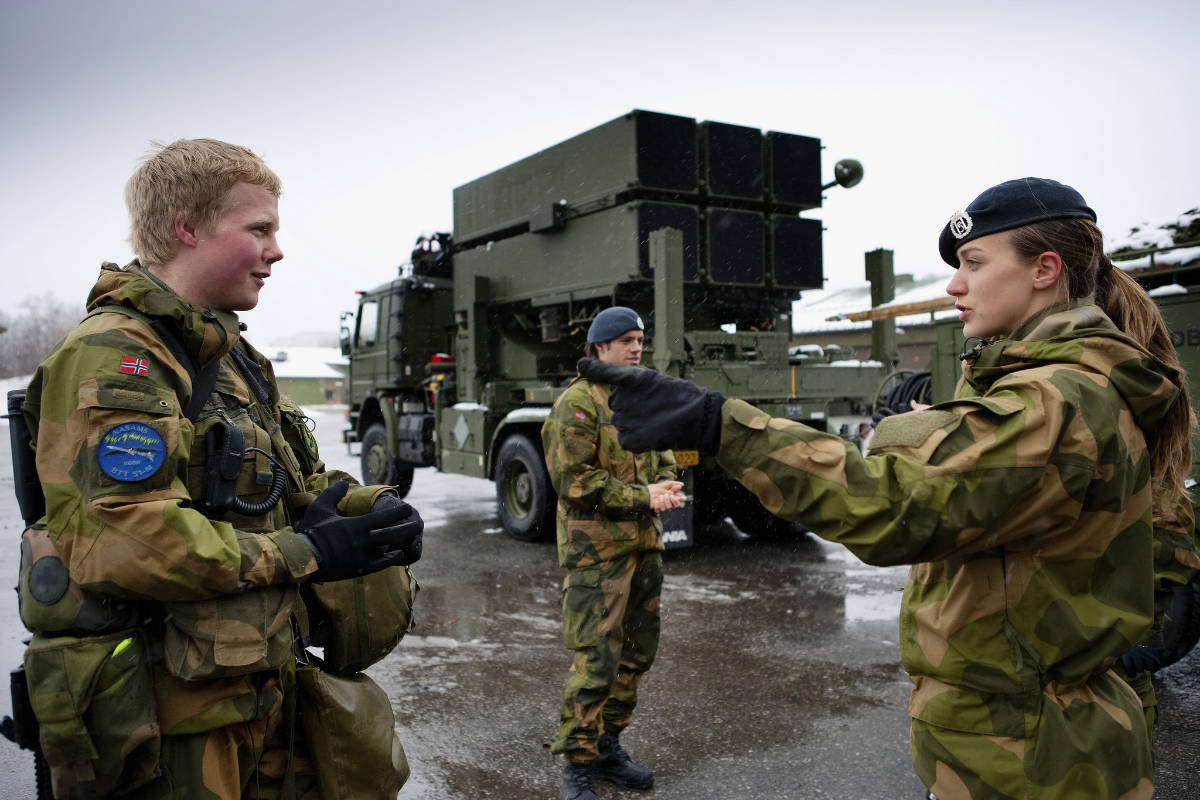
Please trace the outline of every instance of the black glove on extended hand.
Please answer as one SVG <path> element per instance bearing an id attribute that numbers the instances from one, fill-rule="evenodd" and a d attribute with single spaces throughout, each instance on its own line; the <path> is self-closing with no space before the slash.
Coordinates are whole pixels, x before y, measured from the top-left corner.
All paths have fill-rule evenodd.
<path id="1" fill-rule="evenodd" d="M 371 511 L 360 516 L 350 517 L 340 515 L 336 507 L 350 486 L 347 481 L 339 481 L 323 491 L 307 509 L 295 529 L 309 544 L 316 556 L 319 568 L 312 578 L 317 581 L 336 581 L 377 571 L 390 566 L 413 563 L 420 557 L 423 522 L 413 507 L 396 498 L 396 504 L 376 502 Z"/>
<path id="2" fill-rule="evenodd" d="M 371 512 L 392 509 L 408 509 L 418 522 L 420 527 L 412 541 L 403 548 L 405 555 L 403 560 L 396 562 L 402 565 L 410 565 L 420 560 L 422 549 L 422 539 L 423 521 L 412 507 L 398 496 L 392 493 L 379 494 L 373 503 Z"/>
<path id="3" fill-rule="evenodd" d="M 661 374 L 645 368 L 611 364 L 583 357 L 576 363 L 580 374 L 587 379 L 611 385 L 613 390 L 609 398 L 620 446 L 633 452 L 673 449 L 694 449 L 707 454 L 716 454 L 720 441 L 722 395 L 707 390 L 689 381 Z"/>

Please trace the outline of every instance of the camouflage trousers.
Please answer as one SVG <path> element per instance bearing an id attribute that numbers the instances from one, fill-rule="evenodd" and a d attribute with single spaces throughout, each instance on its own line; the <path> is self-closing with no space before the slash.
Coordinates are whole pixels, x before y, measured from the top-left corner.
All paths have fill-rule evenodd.
<path id="1" fill-rule="evenodd" d="M 563 632 L 565 645 L 575 652 L 563 697 L 560 729 L 549 745 L 552 753 L 563 753 L 571 762 L 588 762 L 597 756 L 597 740 L 602 733 L 618 734 L 631 722 L 640 681 L 655 659 L 660 633 L 659 603 L 663 577 L 662 555 L 659 551 L 639 551 L 611 561 L 571 570 L 563 586 Z"/>
<path id="2" fill-rule="evenodd" d="M 1092 678 L 1087 684 L 1056 695 L 1045 689 L 1039 707 L 1026 712 L 1026 727 L 1032 734 L 1023 739 L 953 730 L 912 718 L 911 745 L 914 766 L 920 778 L 940 800 L 1148 800 L 1153 794 L 1153 759 L 1142 704 L 1132 688 L 1111 671 Z"/>
<path id="3" fill-rule="evenodd" d="M 187 721 L 173 726 L 175 716 L 184 718 L 198 710 L 187 708 L 187 701 L 173 702 L 168 694 L 160 693 L 158 706 L 163 729 L 160 758 L 161 772 L 159 776 L 125 797 L 135 800 L 320 800 L 316 777 L 306 755 L 301 724 L 295 714 L 297 689 L 281 692 L 278 677 L 273 675 L 264 679 L 254 676 L 230 681 L 231 687 L 248 680 L 258 684 L 255 694 L 232 697 L 228 702 L 244 707 L 240 711 L 247 721 L 194 733 L 186 733 Z M 296 754 L 289 774 L 289 751 Z"/>

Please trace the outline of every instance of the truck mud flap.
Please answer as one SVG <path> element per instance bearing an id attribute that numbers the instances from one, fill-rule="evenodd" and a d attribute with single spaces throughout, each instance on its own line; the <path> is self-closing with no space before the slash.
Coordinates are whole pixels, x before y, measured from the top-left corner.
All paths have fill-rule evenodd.
<path id="1" fill-rule="evenodd" d="M 671 549 L 689 547 L 694 544 L 693 507 L 693 502 L 690 496 L 682 506 L 665 512 L 659 515 L 663 526 L 663 538 L 665 549 Z"/>

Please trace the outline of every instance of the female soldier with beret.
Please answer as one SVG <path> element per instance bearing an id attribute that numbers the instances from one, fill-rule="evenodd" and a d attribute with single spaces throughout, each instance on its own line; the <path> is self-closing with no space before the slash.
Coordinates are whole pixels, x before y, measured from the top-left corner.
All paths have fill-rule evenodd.
<path id="1" fill-rule="evenodd" d="M 882 421 L 865 458 L 851 443 L 674 378 L 595 363 L 581 363 L 582 375 L 614 385 L 610 400 L 622 445 L 631 450 L 696 447 L 709 453 L 778 516 L 801 523 L 874 565 L 913 564 L 901 604 L 901 659 L 915 686 L 910 701 L 912 754 L 918 775 L 940 800 L 975 798 L 1149 798 L 1154 791 L 1150 738 L 1138 696 L 1111 666 L 1147 634 L 1153 616 L 1153 514 L 1185 495 L 1194 423 L 1187 382 L 1161 316 L 1145 292 L 1105 256 L 1095 213 L 1074 189 L 1051 180 L 1025 177 L 990 188 L 950 220 L 940 235 L 939 251 L 956 272 L 948 285 L 970 344 L 954 400 Z"/>

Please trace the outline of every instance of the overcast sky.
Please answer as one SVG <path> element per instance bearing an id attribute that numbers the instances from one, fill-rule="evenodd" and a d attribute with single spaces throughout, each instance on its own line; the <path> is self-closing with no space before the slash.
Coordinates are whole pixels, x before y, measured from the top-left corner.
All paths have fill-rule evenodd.
<path id="1" fill-rule="evenodd" d="M 898 270 L 924 274 L 941 269 L 935 240 L 945 220 L 990 184 L 1025 175 L 1053 177 L 1081 190 L 1110 239 L 1200 205 L 1200 160 L 1197 156 L 1200 4 L 1194 2 L 867 2 L 615 0 L 604 2 L 308 2 L 0 0 L 0 106 L 4 123 L 0 153 L 0 258 L 6 274 L 0 309 L 14 312 L 26 297 L 48 292 L 81 306 L 101 260 L 129 260 L 123 185 L 150 141 L 212 136 L 245 145 L 262 155 L 283 180 L 281 245 L 286 253 L 246 321 L 260 346 L 299 331 L 336 329 L 338 312 L 353 307 L 354 292 L 390 279 L 420 233 L 451 229 L 452 188 L 635 108 L 819 137 L 828 181 L 838 158 L 860 158 L 867 174 L 858 188 L 828 190 L 824 208 L 804 214 L 825 221 L 826 280 L 834 284 L 862 281 L 862 253 L 880 246 L 895 250 Z"/>

